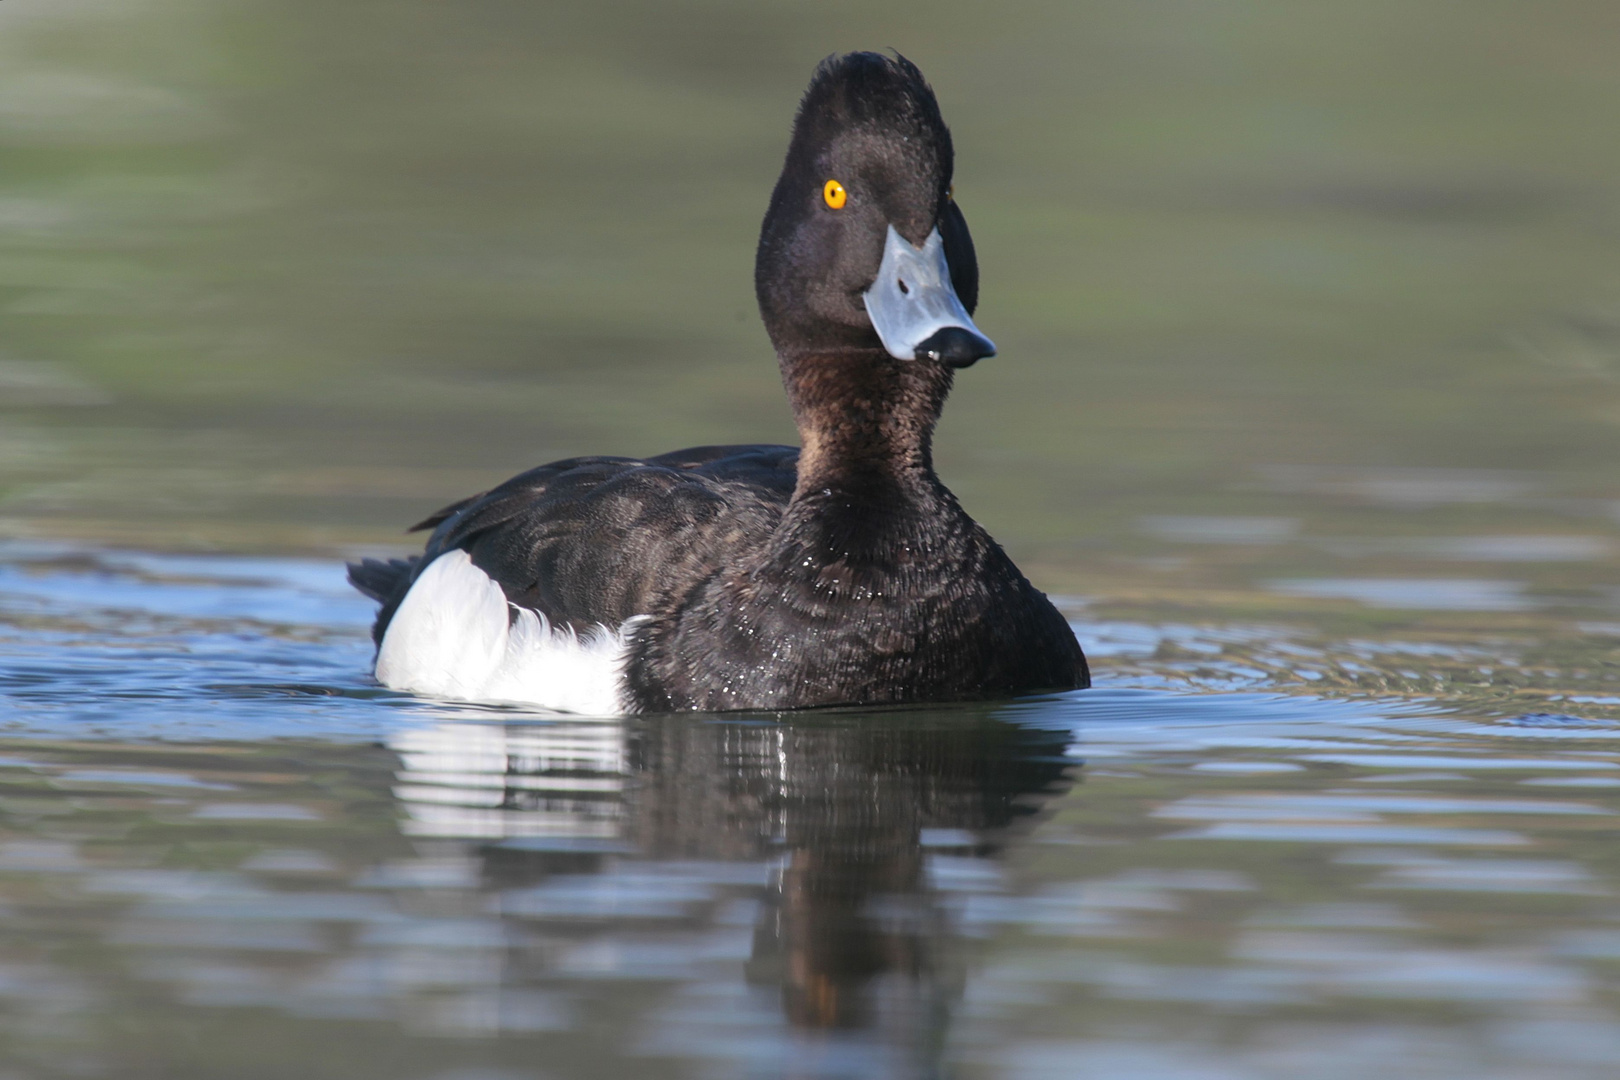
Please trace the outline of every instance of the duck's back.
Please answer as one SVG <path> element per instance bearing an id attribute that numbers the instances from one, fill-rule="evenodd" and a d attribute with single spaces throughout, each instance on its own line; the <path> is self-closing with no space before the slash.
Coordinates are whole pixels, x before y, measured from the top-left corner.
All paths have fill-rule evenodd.
<path id="1" fill-rule="evenodd" d="M 441 556 L 463 550 L 472 566 L 496 583 L 510 604 L 539 613 L 553 626 L 584 633 L 598 626 L 616 628 L 632 617 L 654 611 L 662 597 L 681 592 L 769 537 L 793 492 L 799 449 L 782 445 L 701 446 L 648 458 L 580 457 L 543 465 L 434 514 L 416 527 L 435 529 L 420 559 L 383 561 L 366 560 L 349 568 L 354 585 L 382 603 L 372 636 L 381 644 L 402 601 L 423 572 Z"/>

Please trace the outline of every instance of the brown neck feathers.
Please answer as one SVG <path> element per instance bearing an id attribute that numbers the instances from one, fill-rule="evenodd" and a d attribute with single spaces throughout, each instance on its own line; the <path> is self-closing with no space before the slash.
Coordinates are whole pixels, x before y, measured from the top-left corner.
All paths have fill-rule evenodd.
<path id="1" fill-rule="evenodd" d="M 931 455 L 932 433 L 953 380 L 951 369 L 927 361 L 898 361 L 880 349 L 852 349 L 782 358 L 783 375 L 802 441 L 796 497 L 809 492 L 885 479 L 903 485 L 935 483 Z"/>

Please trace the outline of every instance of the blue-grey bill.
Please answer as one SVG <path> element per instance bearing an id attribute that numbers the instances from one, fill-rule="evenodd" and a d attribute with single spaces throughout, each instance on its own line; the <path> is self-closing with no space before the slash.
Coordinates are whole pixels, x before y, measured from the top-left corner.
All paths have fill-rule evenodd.
<path id="1" fill-rule="evenodd" d="M 921 248 L 912 245 L 890 224 L 878 276 L 864 295 L 866 310 L 886 350 L 895 358 L 905 360 L 919 359 L 918 348 L 944 330 L 954 329 L 973 334 L 981 344 L 978 355 L 993 355 L 996 347 L 977 328 L 954 291 L 941 235 L 937 228 L 930 233 Z"/>

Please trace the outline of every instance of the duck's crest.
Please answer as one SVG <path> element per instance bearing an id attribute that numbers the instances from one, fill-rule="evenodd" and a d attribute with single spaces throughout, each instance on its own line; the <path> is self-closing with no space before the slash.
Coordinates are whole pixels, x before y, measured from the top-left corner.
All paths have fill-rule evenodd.
<path id="1" fill-rule="evenodd" d="M 817 67 L 801 101 L 796 123 L 797 134 L 813 134 L 802 130 L 808 126 L 836 130 L 875 126 L 908 134 L 940 145 L 949 159 L 950 137 L 933 91 L 917 66 L 898 52 L 892 57 L 872 52 L 857 52 L 828 56 Z"/>

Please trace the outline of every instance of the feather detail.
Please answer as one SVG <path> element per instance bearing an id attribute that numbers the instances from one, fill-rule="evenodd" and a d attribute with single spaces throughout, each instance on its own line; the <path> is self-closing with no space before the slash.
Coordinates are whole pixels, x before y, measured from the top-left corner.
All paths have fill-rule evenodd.
<path id="1" fill-rule="evenodd" d="M 630 619 L 617 628 L 601 626 L 581 636 L 568 627 L 553 627 L 541 613 L 509 604 L 500 586 L 474 564 L 466 551 L 456 549 L 441 555 L 422 571 L 392 618 L 379 649 L 375 672 L 379 682 L 393 689 L 463 701 L 514 702 L 574 713 L 609 715 L 625 712 L 622 692 L 627 633 L 642 619 Z"/>

